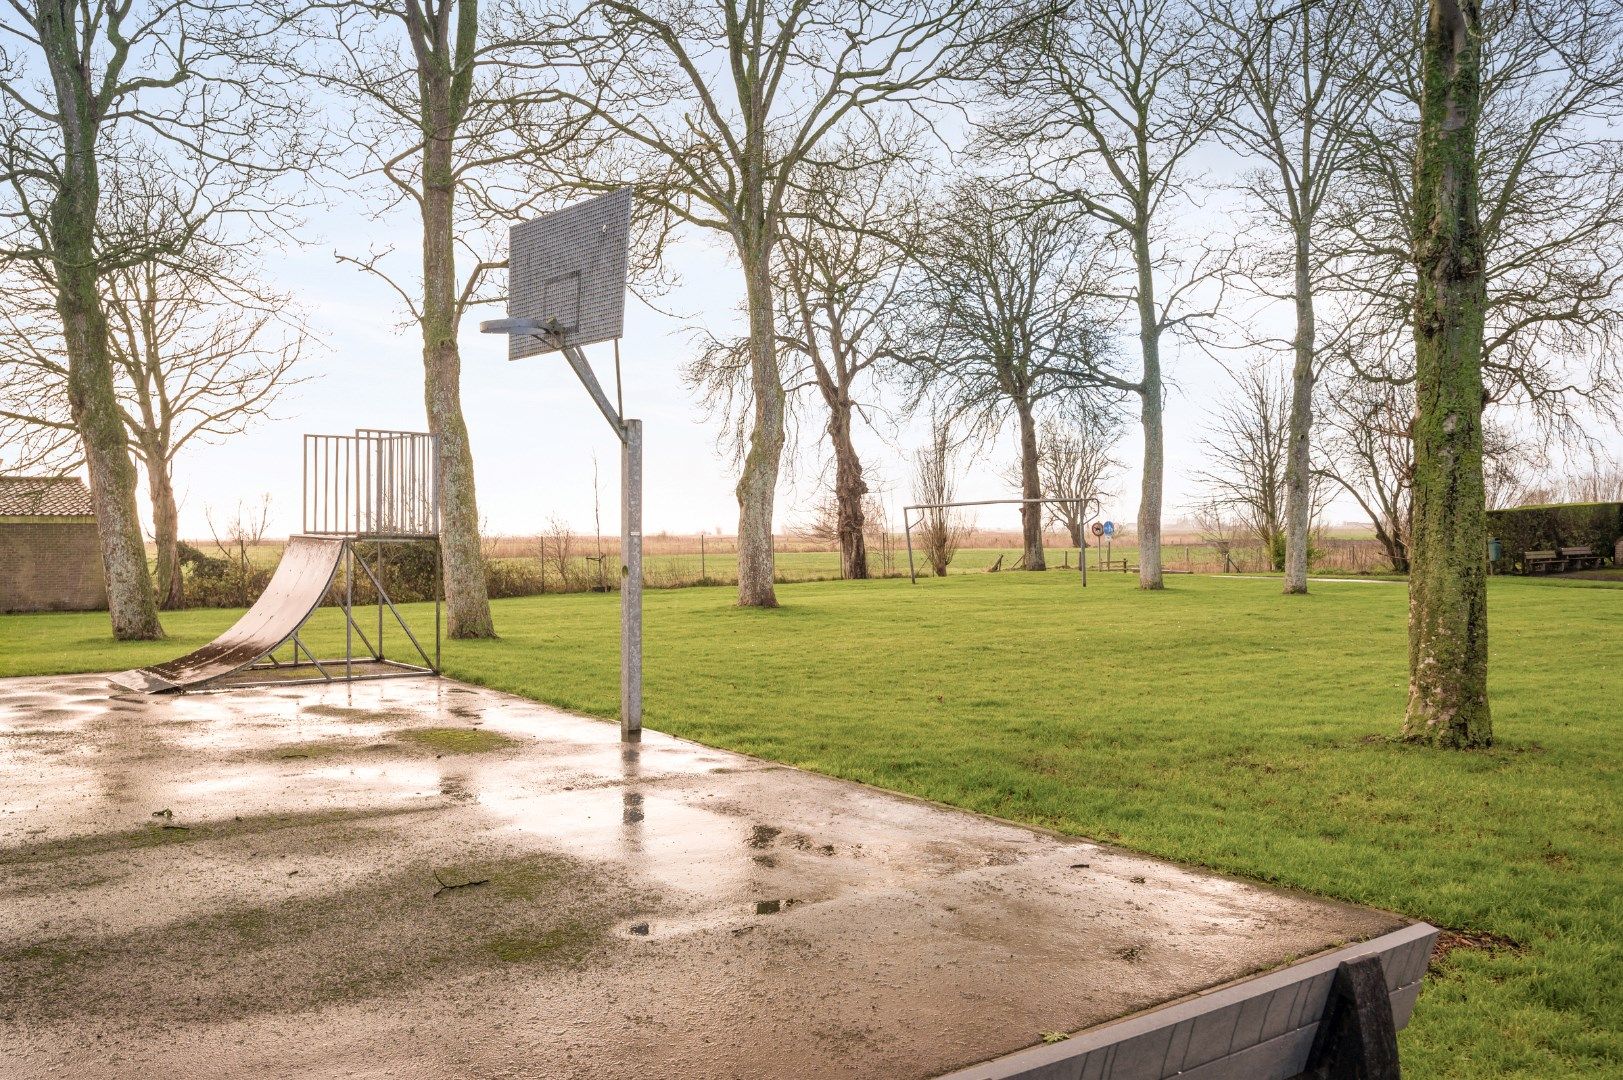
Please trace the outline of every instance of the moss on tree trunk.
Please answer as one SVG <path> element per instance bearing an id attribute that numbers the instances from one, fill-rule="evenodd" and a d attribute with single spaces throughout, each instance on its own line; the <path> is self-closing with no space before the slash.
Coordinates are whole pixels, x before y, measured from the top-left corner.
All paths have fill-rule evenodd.
<path id="1" fill-rule="evenodd" d="M 852 438 L 853 405 L 842 388 L 836 391 L 835 400 L 829 402 L 829 417 L 827 428 L 835 460 L 835 490 L 838 537 L 841 551 L 842 575 L 845 579 L 866 579 L 870 577 L 865 544 L 865 519 L 863 500 L 868 491 L 863 474 L 861 461 Z"/>
<path id="2" fill-rule="evenodd" d="M 754 413 L 748 448 L 736 490 L 740 510 L 737 541 L 740 606 L 775 607 L 773 521 L 776 488 L 784 439 L 785 395 L 778 367 L 773 294 L 767 243 L 754 244 L 748 235 L 739 245 L 745 262 L 746 292 L 750 329 L 751 377 Z"/>
<path id="3" fill-rule="evenodd" d="M 466 108 L 466 90 L 451 67 L 437 62 L 450 52 L 450 42 L 440 41 L 435 49 L 419 56 L 419 82 L 423 97 L 425 132 L 420 206 L 423 231 L 422 330 L 425 404 L 429 429 L 437 437 L 441 493 L 441 553 L 446 600 L 447 634 L 454 639 L 495 638 L 480 542 L 474 467 L 468 432 L 460 401 L 460 353 L 457 338 L 459 319 L 455 249 L 455 199 L 458 182 L 454 170 L 454 141 L 457 125 Z M 477 7 L 475 0 L 460 0 L 457 11 L 459 49 L 470 48 L 476 31 Z"/>
<path id="4" fill-rule="evenodd" d="M 1294 247 L 1296 327 L 1287 440 L 1284 547 L 1284 594 L 1304 594 L 1308 593 L 1309 531 L 1311 520 L 1311 465 L 1310 444 L 1313 419 L 1312 399 L 1316 373 L 1316 328 L 1311 276 L 1312 260 L 1309 230 L 1305 224 L 1297 227 Z"/>
<path id="5" fill-rule="evenodd" d="M 147 467 L 149 497 L 152 503 L 153 535 L 155 549 L 156 593 L 160 606 L 167 611 L 184 607 L 184 588 L 178 549 L 178 509 L 168 464 L 161 447 L 153 445 L 144 450 Z"/>
<path id="6" fill-rule="evenodd" d="M 1017 401 L 1016 408 L 1019 424 L 1022 498 L 1027 500 L 1042 499 L 1038 442 L 1035 419 L 1030 401 Z M 1022 567 L 1029 571 L 1041 571 L 1046 569 L 1042 530 L 1044 508 L 1040 503 L 1026 502 L 1021 507 L 1023 546 Z"/>
<path id="7" fill-rule="evenodd" d="M 1137 299 L 1142 361 L 1142 377 L 1140 392 L 1143 461 L 1138 526 L 1139 585 L 1140 589 L 1157 590 L 1164 588 L 1161 548 L 1161 536 L 1164 464 L 1163 395 L 1159 350 L 1161 323 L 1155 306 L 1153 264 L 1146 223 L 1133 236 L 1138 279 Z"/>
<path id="8" fill-rule="evenodd" d="M 1480 103 L 1480 0 L 1431 0 L 1420 65 L 1423 82 L 1421 125 L 1415 168 L 1415 240 L 1418 277 L 1414 314 L 1416 350 L 1416 411 L 1413 424 L 1414 468 L 1409 594 L 1410 688 L 1403 737 L 1443 747 L 1481 747 L 1492 743 L 1487 687 L 1486 518 L 1482 455 L 1484 277 L 1475 158 L 1476 129 Z"/>
<path id="9" fill-rule="evenodd" d="M 73 6 L 41 4 L 36 22 L 52 80 L 63 144 L 48 214 L 47 230 L 68 364 L 67 393 L 71 414 L 81 440 L 97 522 L 114 636 L 122 641 L 163 638 L 152 582 L 148 572 L 136 501 L 137 472 L 129 451 L 126 429 L 116 398 L 108 323 L 99 288 L 99 266 L 94 234 L 100 195 L 96 148 L 101 120 L 93 70 L 82 61 L 80 35 Z"/>

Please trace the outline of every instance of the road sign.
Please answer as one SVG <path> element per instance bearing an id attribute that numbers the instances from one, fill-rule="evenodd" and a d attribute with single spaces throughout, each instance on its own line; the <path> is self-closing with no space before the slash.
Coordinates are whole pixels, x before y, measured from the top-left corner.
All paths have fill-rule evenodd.
<path id="1" fill-rule="evenodd" d="M 1114 536 L 1115 528 L 1113 521 L 1106 521 L 1103 525 L 1103 534 L 1107 536 Z"/>
<path id="2" fill-rule="evenodd" d="M 1104 526 L 1100 523 L 1096 521 L 1091 526 L 1091 530 L 1092 535 L 1097 536 L 1103 535 L 1104 531 Z"/>

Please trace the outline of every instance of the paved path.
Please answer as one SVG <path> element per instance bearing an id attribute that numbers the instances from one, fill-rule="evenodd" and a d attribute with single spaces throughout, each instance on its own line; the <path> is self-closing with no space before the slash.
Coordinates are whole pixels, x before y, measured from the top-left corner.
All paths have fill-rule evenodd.
<path id="1" fill-rule="evenodd" d="M 0 681 L 0 1070 L 5 1076 L 138 1077 L 926 1077 L 1036 1043 L 1044 1032 L 1075 1030 L 1403 924 L 1395 916 L 1238 882 L 649 733 L 640 748 L 622 749 L 614 726 L 442 679 L 164 697 L 124 694 L 89 676 Z"/>

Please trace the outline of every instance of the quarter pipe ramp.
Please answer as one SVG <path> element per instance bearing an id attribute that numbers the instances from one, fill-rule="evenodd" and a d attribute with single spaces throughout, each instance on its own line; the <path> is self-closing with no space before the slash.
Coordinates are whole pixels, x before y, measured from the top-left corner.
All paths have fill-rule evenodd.
<path id="1" fill-rule="evenodd" d="M 268 586 L 248 611 L 217 639 L 193 652 L 165 663 L 123 673 L 114 680 L 124 686 L 151 692 L 195 689 L 255 664 L 291 638 L 318 607 L 332 583 L 345 550 L 345 539 L 297 535 L 291 538 Z"/>

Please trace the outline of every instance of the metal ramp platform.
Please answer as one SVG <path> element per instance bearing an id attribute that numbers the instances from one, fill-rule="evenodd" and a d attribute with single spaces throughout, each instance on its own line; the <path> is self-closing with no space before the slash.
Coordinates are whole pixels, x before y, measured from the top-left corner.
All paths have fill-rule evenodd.
<path id="1" fill-rule="evenodd" d="M 427 433 L 359 429 L 352 435 L 305 435 L 303 453 L 303 529 L 291 538 L 266 589 L 241 618 L 213 642 L 172 661 L 120 673 L 112 678 L 120 686 L 153 693 L 219 689 L 267 683 L 329 682 L 439 673 L 440 585 L 437 551 L 433 588 L 434 638 L 432 655 L 412 631 L 386 589 L 383 544 L 437 541 L 439 532 L 438 439 Z M 344 651 L 342 657 L 319 659 L 300 633 L 329 597 L 343 611 Z M 384 651 L 385 612 L 390 613 L 412 648 L 412 661 L 388 660 Z M 370 586 L 376 596 L 377 614 L 374 634 L 370 636 L 355 617 L 355 585 Z M 355 545 L 359 543 L 375 548 L 375 567 Z M 282 646 L 292 646 L 290 659 L 276 657 Z"/>

